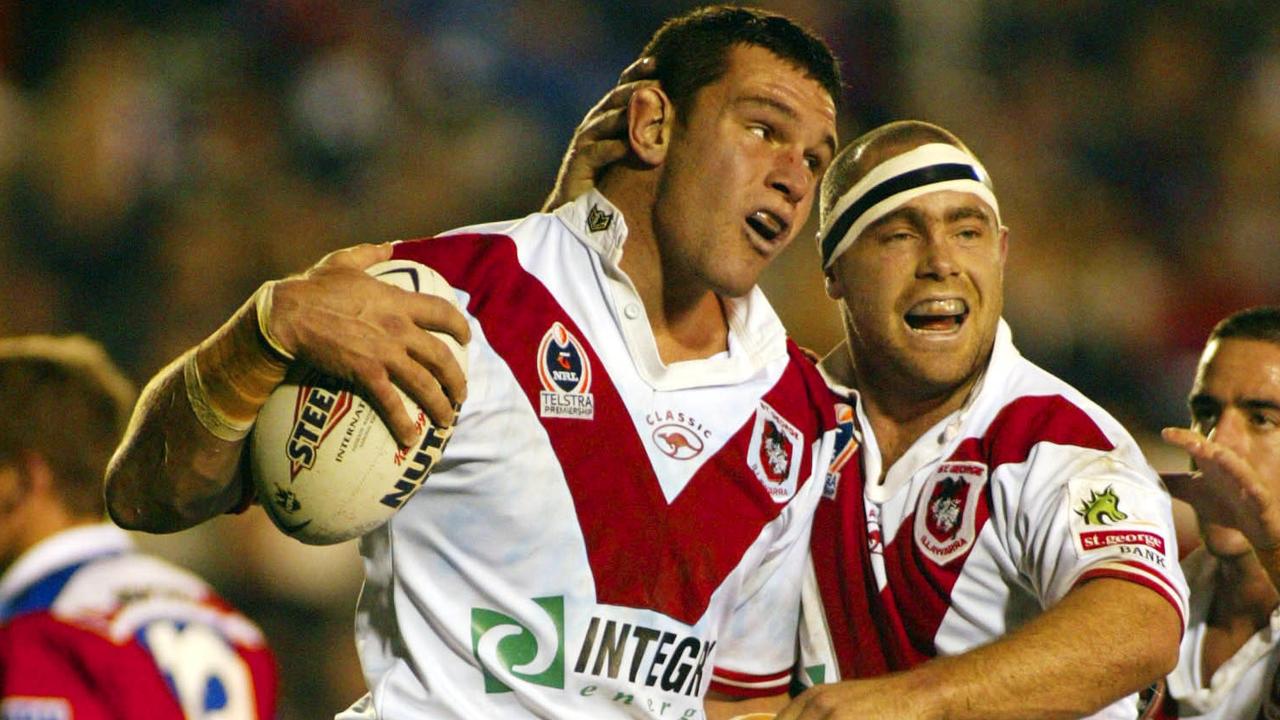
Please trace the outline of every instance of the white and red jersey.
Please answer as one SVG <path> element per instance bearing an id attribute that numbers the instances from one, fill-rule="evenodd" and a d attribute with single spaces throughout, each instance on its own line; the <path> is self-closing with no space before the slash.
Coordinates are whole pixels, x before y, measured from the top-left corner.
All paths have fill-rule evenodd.
<path id="1" fill-rule="evenodd" d="M 1167 600 L 1184 620 L 1187 590 L 1178 559 L 1168 495 L 1130 436 L 1113 418 L 1074 389 L 1023 358 L 1013 346 L 1008 326 L 1001 320 L 988 369 L 965 406 L 930 429 L 881 478 L 881 459 L 867 419 L 857 407 L 860 461 L 850 460 L 831 480 L 816 515 L 812 541 L 812 571 L 806 586 L 801 647 L 805 682 L 829 682 L 908 668 L 932 657 L 958 654 L 998 639 L 1059 602 L 1072 589 L 1090 578 L 1113 577 L 1141 584 Z M 1134 718 L 1137 696 L 1112 705 L 1095 718 Z"/>
<path id="2" fill-rule="evenodd" d="M 44 540 L 24 553 L 0 578 L 0 715 L 6 720 L 268 720 L 275 715 L 278 679 L 275 663 L 258 628 L 221 599 L 199 577 L 168 563 L 137 552 L 125 532 L 108 523 L 69 529 Z"/>
<path id="3" fill-rule="evenodd" d="M 1280 684 L 1276 683 L 1280 659 L 1280 607 L 1272 612 L 1268 625 L 1255 632 L 1236 653 L 1216 670 L 1211 678 L 1204 679 L 1202 655 L 1211 603 L 1214 595 L 1214 579 L 1217 561 L 1201 546 L 1181 562 L 1191 590 L 1187 631 L 1182 640 L 1178 665 L 1167 679 L 1167 696 L 1161 718 L 1200 718 L 1206 720 L 1252 720 L 1258 717 L 1267 699 L 1272 698 L 1264 718 L 1280 720 Z"/>
<path id="4" fill-rule="evenodd" d="M 416 718 L 703 718 L 702 699 L 710 687 L 742 696 L 785 692 L 794 658 L 801 578 L 813 510 L 819 497 L 834 417 L 829 393 L 816 369 L 786 338 L 780 322 L 760 292 L 722 301 L 729 328 L 728 351 L 708 359 L 663 364 L 642 302 L 619 265 L 627 235 L 623 216 L 601 195 L 593 191 L 554 212 L 396 245 L 395 258 L 419 261 L 437 270 L 455 288 L 470 325 L 468 396 L 444 456 L 422 487 L 385 526 L 361 540 L 367 577 L 357 615 L 357 640 L 370 694 L 341 717 Z"/>

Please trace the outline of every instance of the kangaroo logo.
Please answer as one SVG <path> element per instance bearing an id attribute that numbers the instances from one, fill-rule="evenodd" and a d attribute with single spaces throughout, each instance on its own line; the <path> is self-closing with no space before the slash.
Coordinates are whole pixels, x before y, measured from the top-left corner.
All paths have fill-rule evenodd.
<path id="1" fill-rule="evenodd" d="M 1129 516 L 1118 508 L 1119 498 L 1115 493 L 1112 486 L 1108 486 L 1102 493 L 1091 491 L 1089 499 L 1083 500 L 1080 508 L 1073 512 L 1082 517 L 1086 525 L 1108 525 L 1125 520 Z"/>
<path id="2" fill-rule="evenodd" d="M 512 677 L 541 686 L 564 689 L 564 600 L 562 596 L 549 597 L 533 598 L 532 602 L 544 612 L 546 617 L 537 619 L 532 628 L 527 627 L 514 618 L 501 612 L 482 608 L 473 608 L 471 614 L 471 627 L 473 654 L 481 665 L 486 694 L 512 692 L 511 687 L 490 670 L 500 671 Z"/>
<path id="3" fill-rule="evenodd" d="M 703 441 L 693 432 L 676 423 L 667 423 L 656 427 L 651 436 L 658 449 L 666 455 L 678 460 L 688 460 L 700 455 L 704 447 Z"/>

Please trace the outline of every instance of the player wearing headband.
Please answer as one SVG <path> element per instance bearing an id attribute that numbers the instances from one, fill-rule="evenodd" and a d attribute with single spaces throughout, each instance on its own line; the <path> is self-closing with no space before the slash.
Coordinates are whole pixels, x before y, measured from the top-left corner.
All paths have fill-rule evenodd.
<path id="1" fill-rule="evenodd" d="M 1186 588 L 1179 566 L 1169 499 L 1129 434 L 1098 405 L 1020 356 L 1001 317 L 1007 238 L 989 177 L 975 157 L 949 131 L 910 120 L 877 128 L 843 150 L 823 182 L 819 244 L 830 295 L 841 302 L 848 339 L 822 361 L 831 384 L 845 387 L 854 404 L 859 452 L 823 496 L 810 543 L 814 570 L 804 603 L 803 661 L 809 683 L 831 682 L 916 667 L 911 673 L 810 689 L 779 719 L 862 717 L 886 695 L 902 699 L 900 717 L 933 717 L 931 709 L 950 708 L 949 718 L 1136 717 L 1136 692 L 1172 668 L 1184 625 Z"/>

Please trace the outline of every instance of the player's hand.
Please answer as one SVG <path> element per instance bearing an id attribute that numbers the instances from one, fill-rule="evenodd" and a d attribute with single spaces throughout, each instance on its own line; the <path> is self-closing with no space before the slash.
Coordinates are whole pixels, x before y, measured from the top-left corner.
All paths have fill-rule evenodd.
<path id="1" fill-rule="evenodd" d="M 632 95 L 637 89 L 658 84 L 653 78 L 655 69 L 653 57 L 644 57 L 634 62 L 620 74 L 618 85 L 609 91 L 587 114 L 577 128 L 561 163 L 553 190 L 543 205 L 543 211 L 549 211 L 575 198 L 595 186 L 599 174 L 605 167 L 626 157 L 630 149 L 626 139 L 628 107 Z"/>
<path id="2" fill-rule="evenodd" d="M 418 434 L 395 389 L 397 385 L 427 413 L 435 424 L 448 424 L 454 420 L 454 406 L 465 400 L 466 384 L 463 372 L 444 343 L 426 331 L 446 332 L 465 345 L 470 339 L 468 324 L 459 311 L 443 298 L 410 292 L 380 281 L 364 272 L 368 267 L 391 258 L 391 244 L 365 245 L 332 252 L 302 275 L 282 280 L 275 286 L 268 326 L 271 336 L 297 358 L 326 373 L 348 380 L 363 388 L 401 445 L 409 445 Z"/>
<path id="3" fill-rule="evenodd" d="M 1256 472 L 1253 467 L 1236 452 L 1194 430 L 1183 428 L 1165 428 L 1161 433 L 1165 441 L 1186 451 L 1194 462 L 1197 471 L 1185 473 L 1163 473 L 1162 477 L 1172 495 L 1193 505 L 1200 521 L 1238 529 L 1256 549 L 1265 550 L 1280 548 L 1280 497 L 1270 483 Z"/>
<path id="4" fill-rule="evenodd" d="M 777 715 L 777 720 L 926 720 L 936 716 L 922 704 L 929 693 L 925 688 L 899 687 L 901 675 L 891 675 L 872 679 L 817 685 L 802 693 Z"/>

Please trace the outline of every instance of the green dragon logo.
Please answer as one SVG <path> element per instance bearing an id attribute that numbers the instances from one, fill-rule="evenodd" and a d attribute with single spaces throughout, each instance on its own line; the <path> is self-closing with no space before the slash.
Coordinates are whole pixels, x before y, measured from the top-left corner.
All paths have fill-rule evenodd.
<path id="1" fill-rule="evenodd" d="M 1128 516 L 1118 508 L 1119 500 L 1112 486 L 1108 486 L 1102 493 L 1091 491 L 1091 497 L 1083 502 L 1080 508 L 1073 511 L 1083 518 L 1086 525 L 1107 525 L 1125 520 Z"/>
<path id="2" fill-rule="evenodd" d="M 471 614 L 471 627 L 473 654 L 480 663 L 483 673 L 486 693 L 511 692 L 511 687 L 488 671 L 490 666 L 500 666 L 517 678 L 538 685 L 554 688 L 564 688 L 564 600 L 562 596 L 533 598 L 534 603 L 545 612 L 550 623 L 554 628 L 556 646 L 552 649 L 541 647 L 538 634 L 515 619 L 503 613 L 483 608 L 473 608 Z"/>

